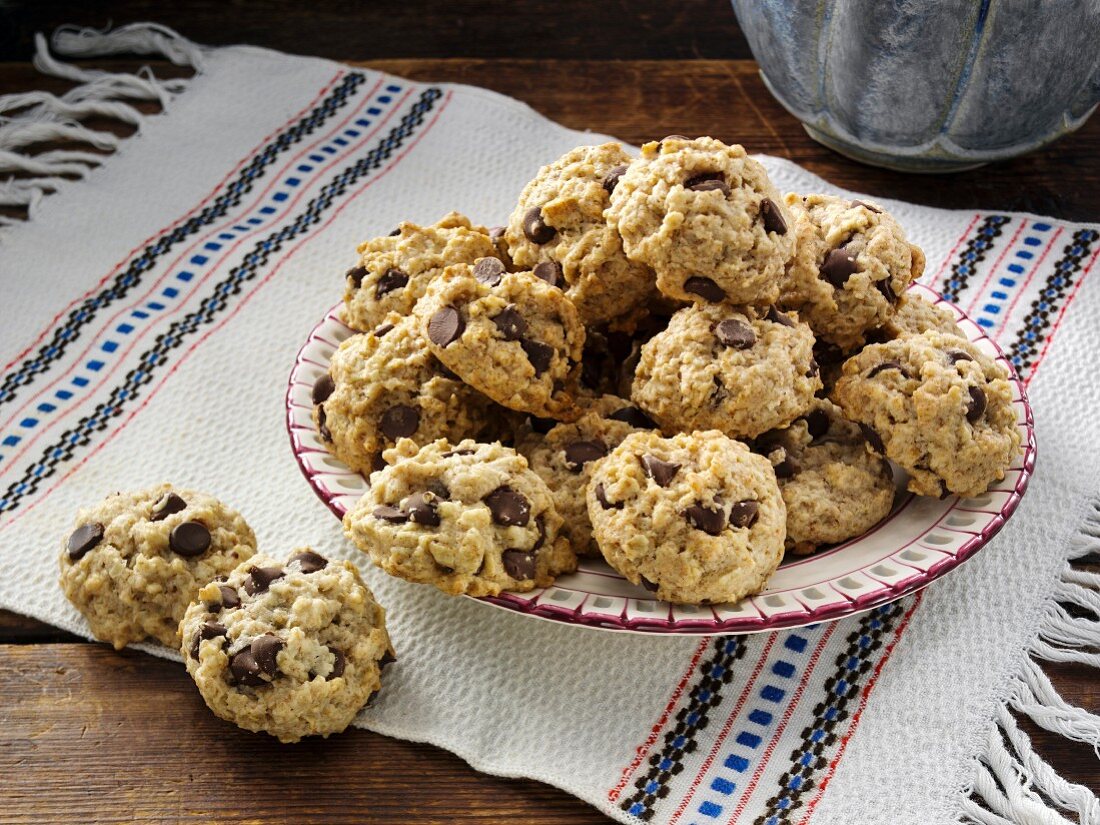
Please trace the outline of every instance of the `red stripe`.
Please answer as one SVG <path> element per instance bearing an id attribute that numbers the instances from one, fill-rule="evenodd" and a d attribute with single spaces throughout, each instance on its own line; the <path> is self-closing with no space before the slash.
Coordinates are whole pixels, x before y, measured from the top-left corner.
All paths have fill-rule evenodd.
<path id="1" fill-rule="evenodd" d="M 433 128 L 453 97 L 453 92 L 448 91 L 435 115 L 403 152 L 395 158 L 385 170 L 368 180 L 331 213 L 324 223 L 305 235 L 254 288 L 218 323 L 212 327 L 189 347 L 155 386 L 141 404 L 129 414 L 123 422 L 67 472 L 56 481 L 42 496 L 8 520 L 1 529 L 6 529 L 47 499 L 67 480 L 105 447 L 134 420 L 137 415 L 145 409 L 163 386 L 208 338 L 220 330 L 231 320 L 268 284 L 287 261 L 307 242 L 317 239 L 336 217 L 364 191 L 397 167 L 401 162 Z"/>
<path id="2" fill-rule="evenodd" d="M 685 796 L 669 821 L 670 825 L 679 820 L 713 761 L 717 753 L 747 700 L 779 634 L 769 634 L 768 639 L 752 673 L 736 704 L 730 713 L 718 736 L 712 749 L 693 780 Z"/>
<path id="3" fill-rule="evenodd" d="M 187 219 L 196 214 L 211 200 L 231 177 L 242 169 L 252 157 L 258 147 L 269 141 L 282 131 L 288 123 L 299 119 L 330 91 L 338 80 L 348 73 L 346 69 L 340 69 L 335 75 L 306 106 L 270 133 L 251 149 L 249 154 L 242 158 L 234 168 L 229 171 L 200 203 L 182 217 L 158 230 L 132 249 L 96 284 L 57 313 L 48 324 L 30 344 L 3 367 L 0 372 L 5 372 L 42 342 L 58 322 L 63 317 L 77 305 L 101 289 L 131 258 L 159 236 L 184 223 Z"/>
<path id="4" fill-rule="evenodd" d="M 823 795 L 827 786 L 835 772 L 849 741 L 856 731 L 867 703 L 881 672 L 907 627 L 912 616 L 921 602 L 924 591 L 919 591 L 915 594 L 913 606 L 907 611 L 897 629 L 892 640 L 885 649 L 863 691 L 859 706 L 854 714 L 848 730 L 841 741 L 839 747 L 818 787 L 816 795 L 808 804 L 800 825 L 806 825 L 814 809 Z"/>
<path id="5" fill-rule="evenodd" d="M 972 314 L 974 307 L 991 280 L 1003 262 L 1004 258 L 1014 245 L 1028 223 L 1026 218 L 1021 221 L 1020 225 L 989 270 L 988 274 L 979 288 L 975 293 L 973 298 L 966 311 L 968 316 Z"/>
<path id="6" fill-rule="evenodd" d="M 933 287 L 936 282 L 942 275 L 949 262 L 953 259 L 958 248 L 969 235 L 972 229 L 981 216 L 979 214 L 975 214 L 963 232 L 959 237 L 943 261 L 935 276 L 929 281 L 928 286 Z"/>
<path id="7" fill-rule="evenodd" d="M 609 801 L 613 802 L 617 801 L 622 791 L 627 785 L 631 776 L 641 764 L 651 749 L 668 720 L 672 710 L 677 704 L 689 679 L 694 673 L 697 665 L 703 653 L 711 642 L 712 637 L 708 636 L 703 638 L 692 657 L 684 674 L 674 690 L 659 719 L 653 726 L 649 735 L 643 744 L 636 749 L 636 755 L 634 759 L 622 772 L 620 780 L 616 786 L 609 791 L 608 796 Z"/>
<path id="8" fill-rule="evenodd" d="M 1035 376 L 1053 341 L 1056 332 L 1061 325 L 1067 311 L 1080 290 L 1087 276 L 1091 271 L 1100 253 L 1100 246 L 1094 252 L 1089 262 L 1062 309 L 1046 340 L 1044 347 L 1038 359 L 1033 365 L 1029 375 L 1024 381 L 1025 386 L 1029 386 L 1031 381 Z"/>
<path id="9" fill-rule="evenodd" d="M 994 337 L 999 333 L 1003 331 L 1019 301 L 1053 247 L 1057 239 L 1063 233 L 1064 229 L 1059 227 L 1042 253 L 1031 268 L 1012 301 L 1008 306 L 995 330 L 990 333 L 990 337 Z"/>
<path id="10" fill-rule="evenodd" d="M 267 226 L 257 227 L 241 235 L 208 264 L 202 277 L 189 284 L 174 308 L 154 319 L 136 335 L 127 340 L 127 345 L 118 353 L 110 368 L 99 375 L 97 383 L 89 385 L 80 395 L 76 393 L 40 428 L 8 459 L 0 477 L 17 469 L 16 462 L 42 437 L 61 424 L 63 417 L 97 392 L 124 366 L 126 359 L 136 346 L 170 319 L 186 310 L 187 304 L 214 275 L 221 264 L 247 240 L 270 230 L 272 225 L 285 218 L 301 201 L 309 187 L 301 186 L 281 207 L 282 211 L 271 218 Z M 208 238 L 242 219 L 227 219 L 197 238 L 166 265 L 160 278 L 150 284 L 143 294 L 119 309 L 103 323 L 82 351 L 74 358 L 72 366 L 43 386 L 0 426 L 0 431 L 10 428 L 27 409 L 49 390 L 70 377 L 72 372 L 102 341 L 116 322 L 135 308 L 139 307 L 170 281 L 174 268 Z M 243 214 L 255 208 L 278 183 L 284 171 L 295 164 L 315 146 L 342 130 L 347 123 L 358 115 L 354 108 L 342 121 L 289 158 L 270 179 Z M 328 163 L 313 174 L 314 181 L 342 161 L 353 148 L 365 144 L 389 121 L 411 91 L 409 91 L 374 128 L 341 155 L 334 155 Z M 382 85 L 385 77 L 381 75 L 370 95 Z"/>

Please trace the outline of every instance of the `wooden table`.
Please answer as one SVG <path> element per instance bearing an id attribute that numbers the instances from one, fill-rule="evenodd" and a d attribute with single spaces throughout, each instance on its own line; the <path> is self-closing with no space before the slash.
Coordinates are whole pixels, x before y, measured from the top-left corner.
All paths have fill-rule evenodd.
<path id="1" fill-rule="evenodd" d="M 706 0 L 668 4 L 655 2 L 515 2 L 506 15 L 490 2 L 371 3 L 369 12 L 354 4 L 273 0 L 233 5 L 210 0 L 185 5 L 138 0 L 116 3 L 108 16 L 89 18 L 85 3 L 69 2 L 9 4 L 0 9 L 0 76 L 0 94 L 39 88 L 61 91 L 66 84 L 40 78 L 29 65 L 30 33 L 68 22 L 98 25 L 156 18 L 205 43 L 242 41 L 336 58 L 420 80 L 466 82 L 517 97 L 564 125 L 610 133 L 635 143 L 672 133 L 709 134 L 790 159 L 843 187 L 938 206 L 1032 211 L 1068 219 L 1096 219 L 1100 164 L 1100 117 L 1044 152 L 953 177 L 906 176 L 853 163 L 815 144 L 765 90 L 726 2 Z M 476 773 L 449 752 L 358 731 L 290 748 L 240 730 L 211 716 L 180 666 L 137 653 L 118 653 L 0 610 L 0 822 L 306 822 L 310 821 L 584 823 L 609 821 L 583 803 L 540 783 L 499 779 Z M 1025 723 L 1042 753 L 1064 777 L 1100 790 L 1100 764 L 1090 750 Z M 1086 667 L 1060 666 L 1047 669 L 1067 702 L 1100 712 L 1100 681 Z M 97 64 L 131 71 L 139 61 L 116 60 Z M 566 33 L 554 39 L 535 34 L 552 30 Z M 154 63 L 158 72 L 174 73 L 173 67 Z"/>

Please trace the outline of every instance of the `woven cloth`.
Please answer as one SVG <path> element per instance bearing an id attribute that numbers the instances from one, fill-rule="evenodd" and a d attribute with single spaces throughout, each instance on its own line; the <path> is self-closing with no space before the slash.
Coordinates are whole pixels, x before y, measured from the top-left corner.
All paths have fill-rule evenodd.
<path id="1" fill-rule="evenodd" d="M 625 823 L 1100 822 L 1097 797 L 1062 780 L 1031 749 L 1009 711 L 1031 715 L 1043 726 L 1082 741 L 1100 744 L 1100 718 L 1064 704 L 1035 663 L 1037 658 L 1098 664 L 1098 576 L 1073 570 L 1067 562 L 1100 546 L 1100 518 L 1096 511 L 1100 386 L 1096 381 L 1100 282 L 1090 277 L 1100 253 L 1099 228 L 1009 212 L 953 212 L 880 199 L 927 253 L 925 281 L 962 307 L 998 340 L 1027 384 L 1037 418 L 1038 470 L 1018 513 L 980 555 L 924 592 L 853 618 L 779 633 L 738 637 L 657 638 L 546 623 L 386 577 L 345 541 L 339 524 L 301 479 L 284 430 L 284 392 L 296 350 L 338 297 L 357 242 L 389 231 L 401 220 L 431 222 L 453 208 L 480 222 L 503 223 L 523 185 L 540 165 L 601 135 L 572 132 L 542 118 L 524 104 L 475 87 L 423 83 L 247 46 L 206 50 L 153 25 L 112 33 L 62 31 L 53 40 L 53 55 L 106 54 L 121 48 L 163 54 L 199 69 L 190 81 L 162 84 L 146 76 L 90 75 L 52 58 L 44 47 L 38 66 L 83 83 L 72 97 L 37 96 L 32 107 L 0 127 L 0 162 L 14 169 L 29 135 L 73 135 L 75 116 L 107 108 L 140 131 L 105 158 L 58 152 L 21 167 L 35 174 L 0 189 L 0 202 L 31 204 L 31 218 L 0 230 L 0 606 L 88 635 L 83 621 L 56 586 L 59 543 L 77 509 L 110 493 L 164 481 L 210 491 L 244 512 L 261 548 L 278 556 L 306 543 L 333 557 L 352 558 L 387 609 L 399 659 L 386 673 L 385 688 L 356 724 L 401 739 L 431 742 L 457 753 L 478 770 L 551 782 Z M 842 191 L 787 161 L 761 157 L 781 191 Z M 142 118 L 125 105 L 126 98 L 160 97 L 164 113 Z"/>

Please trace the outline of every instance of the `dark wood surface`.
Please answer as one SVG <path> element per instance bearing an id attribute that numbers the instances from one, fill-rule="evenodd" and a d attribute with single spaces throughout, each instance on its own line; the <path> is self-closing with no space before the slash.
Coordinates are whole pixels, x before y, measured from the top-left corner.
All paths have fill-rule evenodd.
<path id="1" fill-rule="evenodd" d="M 27 63 L 33 31 L 68 22 L 94 26 L 155 18 L 205 43 L 245 42 L 343 59 L 419 80 L 470 82 L 522 99 L 547 116 L 572 127 L 607 132 L 634 143 L 672 133 L 711 134 L 758 151 L 787 157 L 838 184 L 870 193 L 944 207 L 1028 210 L 1064 218 L 1095 221 L 1100 215 L 1100 118 L 1042 152 L 951 178 L 910 176 L 861 166 L 815 144 L 765 90 L 726 2 L 529 2 L 301 3 L 283 0 L 157 4 L 144 0 L 102 4 L 64 0 L 0 1 L 0 73 L 0 93 L 40 88 L 61 92 L 66 84 L 39 76 Z M 31 620 L 0 612 L 0 822 L 265 822 L 290 821 L 587 823 L 608 821 L 585 804 L 540 783 L 492 778 L 475 772 L 449 753 L 360 731 L 291 747 L 239 731 L 209 714 L 181 667 L 136 653 L 116 653 Z M 1059 774 L 1100 790 L 1100 764 L 1091 750 L 1024 723 Z M 1047 669 L 1067 702 L 1100 712 L 1100 680 L 1087 667 L 1059 666 Z M 131 71 L 141 63 L 123 59 L 93 65 Z M 180 70 L 154 61 L 157 72 L 178 74 Z"/>

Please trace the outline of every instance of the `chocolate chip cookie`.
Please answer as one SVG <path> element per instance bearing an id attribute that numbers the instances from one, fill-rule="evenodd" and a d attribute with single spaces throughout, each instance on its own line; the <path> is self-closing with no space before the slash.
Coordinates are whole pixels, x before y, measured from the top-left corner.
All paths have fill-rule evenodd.
<path id="1" fill-rule="evenodd" d="M 719 304 L 703 304 L 684 308 L 674 315 L 667 329 L 652 338 L 642 349 L 630 397 L 668 432 L 718 429 L 735 438 L 746 438 L 786 425 L 810 408 L 815 393 L 822 385 L 812 351 L 815 339 L 807 326 L 792 315 L 772 309 L 763 310 Z"/>
<path id="2" fill-rule="evenodd" d="M 557 575 L 575 568 L 576 559 L 567 542 L 558 535 L 562 523 L 549 489 L 518 452 L 498 444 L 482 444 L 469 440 L 453 444 L 443 439 L 420 448 L 407 438 L 385 454 L 390 465 L 372 477 L 371 488 L 344 518 L 345 534 L 385 572 L 410 581 L 434 585 L 446 593 L 476 596 L 495 595 L 504 590 L 525 591 L 549 585 Z"/>
<path id="3" fill-rule="evenodd" d="M 872 344 L 895 339 L 905 335 L 918 334 L 931 330 L 964 339 L 966 337 L 958 325 L 955 314 L 941 304 L 933 304 L 914 292 L 910 291 L 900 297 L 895 310 L 882 326 L 868 334 L 868 339 Z"/>
<path id="4" fill-rule="evenodd" d="M 415 318 L 393 314 L 372 331 L 347 338 L 333 355 L 328 371 L 317 379 L 313 389 L 314 419 L 321 439 L 335 455 L 353 469 L 367 475 L 383 466 L 381 454 L 401 438 L 410 438 L 422 445 L 443 437 L 459 440 L 468 437 L 487 437 L 494 428 L 493 402 L 452 375 L 432 354 Z"/>
<path id="5" fill-rule="evenodd" d="M 392 234 L 365 242 L 359 246 L 359 263 L 345 274 L 346 285 L 344 297 L 346 324 L 365 333 L 382 324 L 390 311 L 408 315 L 424 292 L 428 284 L 449 265 L 474 262 L 479 257 L 496 255 L 496 245 L 486 229 L 472 224 L 467 217 L 452 211 L 435 224 L 423 227 L 410 222 L 402 222 Z"/>
<path id="6" fill-rule="evenodd" d="M 840 409 L 827 400 L 817 400 L 810 411 L 797 419 L 787 428 L 766 433 L 755 440 L 753 448 L 771 461 L 786 507 L 786 548 L 797 554 L 811 553 L 820 545 L 838 543 L 866 532 L 889 513 L 893 502 L 895 488 L 889 464 L 883 457 L 866 449 L 864 436 L 857 425 L 845 419 Z"/>
<path id="7" fill-rule="evenodd" d="M 162 484 L 145 490 L 110 495 L 99 504 L 79 510 L 73 529 L 61 539 L 60 584 L 67 598 L 85 616 L 95 637 L 118 648 L 151 638 L 173 648 L 178 646 L 177 630 L 182 616 L 200 588 L 217 576 L 224 575 L 255 553 L 255 536 L 240 514 L 206 494 Z"/>
<path id="8" fill-rule="evenodd" d="M 711 430 L 664 438 L 652 431 L 629 434 L 594 470 L 587 491 L 587 504 L 594 534 L 606 561 L 631 581 L 656 592 L 657 598 L 680 603 L 730 602 L 762 590 L 783 555 L 786 511 L 770 462 L 719 432 Z"/>
<path id="9" fill-rule="evenodd" d="M 939 496 L 955 493 L 964 496 L 978 496 L 1003 475 L 1020 451 L 1021 440 L 1009 376 L 1003 366 L 987 358 L 976 346 L 960 338 L 933 331 L 868 346 L 846 362 L 832 397 L 848 417 L 861 425 L 871 449 L 890 458 L 909 472 L 908 490 L 920 495 Z"/>
<path id="10" fill-rule="evenodd" d="M 223 578 L 204 586 L 180 623 L 184 662 L 206 703 L 216 715 L 250 731 L 263 731 L 287 743 L 312 735 L 327 736 L 345 729 L 380 686 L 380 670 L 395 657 L 385 626 L 385 614 L 351 562 L 329 560 L 305 546 L 294 551 L 284 563 L 259 553 Z"/>
<path id="11" fill-rule="evenodd" d="M 655 269 L 657 289 L 673 299 L 740 304 L 771 304 L 778 298 L 778 283 L 794 246 L 790 215 L 762 165 L 748 156 L 740 145 L 729 146 L 708 136 L 691 140 L 677 135 L 643 145 L 640 157 L 629 164 L 612 191 L 606 219 L 622 238 L 627 257 Z"/>
<path id="12" fill-rule="evenodd" d="M 786 203 L 794 222 L 795 252 L 783 276 L 781 306 L 798 310 L 800 318 L 810 325 L 817 337 L 844 349 L 851 349 L 864 343 L 866 331 L 888 322 L 901 295 L 923 271 L 925 258 L 920 248 L 908 242 L 902 229 L 889 214 L 875 204 L 819 194 L 802 195 L 788 194 Z"/>
<path id="13" fill-rule="evenodd" d="M 574 307 L 561 290 L 527 272 L 507 273 L 497 258 L 481 258 L 476 264 L 451 267 L 430 285 L 415 311 L 422 333 L 435 357 L 464 381 L 506 408 L 559 419 L 574 416 L 576 386 L 585 333 Z"/>
<path id="14" fill-rule="evenodd" d="M 618 234 L 603 218 L 610 196 L 631 159 L 617 142 L 594 146 L 578 147 L 540 170 L 536 178 L 526 185 L 512 214 L 505 235 L 516 268 L 533 270 L 534 274 L 565 291 L 585 325 L 620 316 L 642 302 L 654 288 L 654 274 L 648 266 L 627 259 Z"/>

